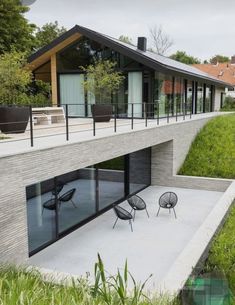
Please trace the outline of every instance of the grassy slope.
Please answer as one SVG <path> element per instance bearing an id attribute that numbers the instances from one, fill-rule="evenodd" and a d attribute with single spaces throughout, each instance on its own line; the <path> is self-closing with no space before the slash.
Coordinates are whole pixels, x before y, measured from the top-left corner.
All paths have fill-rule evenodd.
<path id="1" fill-rule="evenodd" d="M 234 114 L 217 117 L 207 123 L 207 124 L 198 134 L 192 145 L 184 163 L 179 172 L 180 175 L 202 176 L 222 178 L 228 178 L 235 179 L 235 114 Z"/>
<path id="2" fill-rule="evenodd" d="M 219 270 L 224 272 L 234 295 L 235 295 L 235 201 L 232 207 L 228 218 L 221 232 L 217 235 L 212 244 L 206 266 L 205 271 Z"/>
<path id="3" fill-rule="evenodd" d="M 179 173 L 186 175 L 228 178 L 235 179 L 235 114 L 215 118 L 208 123 L 199 133 L 191 147 L 188 155 Z M 220 232 L 214 239 L 210 251 L 208 259 L 206 263 L 205 272 L 215 270 L 219 270 L 224 272 L 229 282 L 230 287 L 235 295 L 235 202 L 234 202 L 225 225 Z"/>

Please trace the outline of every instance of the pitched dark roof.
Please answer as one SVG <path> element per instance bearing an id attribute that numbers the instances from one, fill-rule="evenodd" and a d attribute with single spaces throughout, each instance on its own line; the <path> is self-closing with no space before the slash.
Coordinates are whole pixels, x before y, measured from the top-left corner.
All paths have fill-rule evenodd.
<path id="1" fill-rule="evenodd" d="M 197 78 L 201 79 L 206 80 L 212 83 L 223 86 L 231 86 L 231 85 L 222 81 L 217 78 L 210 75 L 192 66 L 187 65 L 171 59 L 167 57 L 159 55 L 153 52 L 147 51 L 140 51 L 136 46 L 125 43 L 107 35 L 103 34 L 78 25 L 75 25 L 74 27 L 54 40 L 49 44 L 45 46 L 33 54 L 28 58 L 29 64 L 57 45 L 76 33 L 79 33 L 85 36 L 119 52 L 139 62 L 148 67 L 161 72 L 174 72 L 174 74 L 187 75 L 193 78 Z"/>

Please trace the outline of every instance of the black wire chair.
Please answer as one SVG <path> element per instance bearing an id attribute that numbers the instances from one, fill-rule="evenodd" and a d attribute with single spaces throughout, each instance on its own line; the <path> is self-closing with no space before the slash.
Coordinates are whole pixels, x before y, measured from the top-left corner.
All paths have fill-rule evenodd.
<path id="1" fill-rule="evenodd" d="M 149 217 L 149 213 L 148 213 L 146 204 L 144 200 L 139 196 L 138 195 L 134 195 L 126 200 L 128 201 L 128 202 L 132 209 L 130 213 L 134 210 L 133 222 L 135 219 L 135 217 L 136 211 L 140 211 L 145 210 L 147 214 L 148 218 Z"/>
<path id="2" fill-rule="evenodd" d="M 164 195 L 163 193 L 159 199 L 159 208 L 156 216 L 158 216 L 161 208 L 168 209 L 170 214 L 170 212 L 172 208 L 175 216 L 175 218 L 177 218 L 176 213 L 174 208 L 176 205 L 178 201 L 178 199 L 177 195 L 173 192 L 165 192 Z"/>
<path id="3" fill-rule="evenodd" d="M 77 207 L 75 203 L 74 204 L 73 197 L 75 193 L 76 189 L 77 188 L 74 188 L 70 190 L 65 193 L 58 198 L 59 204 L 60 205 L 62 204 L 60 203 L 68 202 L 70 201 L 76 209 Z"/>
<path id="4" fill-rule="evenodd" d="M 131 213 L 130 213 L 126 210 L 123 208 L 119 206 L 116 206 L 113 208 L 115 213 L 117 217 L 117 218 L 113 226 L 113 230 L 114 229 L 118 220 L 119 219 L 124 220 L 128 220 L 131 228 L 132 233 L 133 231 L 132 222 L 133 218 Z"/>
<path id="5" fill-rule="evenodd" d="M 59 184 L 52 190 L 52 194 L 51 198 L 55 197 L 57 194 L 57 197 L 62 190 L 65 184 L 61 184 L 63 183 Z"/>

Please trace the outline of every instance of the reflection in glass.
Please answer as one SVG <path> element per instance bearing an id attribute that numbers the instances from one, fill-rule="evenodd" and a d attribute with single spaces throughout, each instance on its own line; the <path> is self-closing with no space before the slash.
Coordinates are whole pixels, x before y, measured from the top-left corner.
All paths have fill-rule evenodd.
<path id="1" fill-rule="evenodd" d="M 59 229 L 59 233 L 60 233 L 68 229 L 89 217 L 96 213 L 95 187 L 95 170 L 92 166 L 88 168 L 80 169 L 61 176 L 57 177 L 57 184 L 63 184 L 63 189 L 58 196 L 58 211 Z"/>
<path id="2" fill-rule="evenodd" d="M 177 78 L 179 77 L 175 78 L 174 87 L 174 115 L 182 115 L 184 111 L 184 80 L 181 78 Z"/>
<path id="3" fill-rule="evenodd" d="M 43 182 L 28 186 L 26 189 L 27 207 L 28 234 L 29 247 L 29 251 L 31 252 L 43 245 L 54 240 L 56 237 L 56 229 L 55 220 L 56 214 L 54 197 L 52 193 L 54 189 L 54 178 Z M 45 205 L 47 208 L 42 207 Z"/>
<path id="4" fill-rule="evenodd" d="M 154 89 L 154 103 L 159 105 L 159 116 L 162 117 L 166 117 L 168 114 L 168 110 L 170 115 L 172 114 L 172 109 L 173 89 L 173 78 L 170 76 L 165 75 L 157 72 L 155 72 Z M 155 108 L 155 118 L 157 115 L 157 105 Z"/>
<path id="5" fill-rule="evenodd" d="M 187 94 L 186 109 L 186 114 L 188 114 L 192 113 L 193 107 L 193 82 L 191 81 L 187 81 Z"/>
<path id="6" fill-rule="evenodd" d="M 197 88 L 197 113 L 202 113 L 203 111 L 203 94 L 204 88 L 203 90 L 204 86 L 203 83 L 198 83 Z"/>
<path id="7" fill-rule="evenodd" d="M 211 110 L 211 101 L 212 97 L 211 86 L 208 86 L 207 84 L 206 89 L 205 104 L 205 112 L 210 112 Z"/>
<path id="8" fill-rule="evenodd" d="M 118 200 L 124 197 L 124 157 L 120 157 L 114 159 L 103 162 L 97 165 L 98 169 L 98 178 L 99 198 L 99 211 L 106 207 Z"/>
<path id="9" fill-rule="evenodd" d="M 129 156 L 129 186 L 130 194 L 131 194 L 138 191 L 151 184 L 151 148 L 150 148 L 132 153 Z"/>

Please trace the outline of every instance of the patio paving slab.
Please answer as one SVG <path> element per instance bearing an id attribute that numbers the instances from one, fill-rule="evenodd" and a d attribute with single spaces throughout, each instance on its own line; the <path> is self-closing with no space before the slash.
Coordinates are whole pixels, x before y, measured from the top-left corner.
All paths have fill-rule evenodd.
<path id="1" fill-rule="evenodd" d="M 147 218 L 145 211 L 137 212 L 135 221 L 133 225 L 133 232 L 131 232 L 128 222 L 122 221 L 118 221 L 115 229 L 111 229 L 115 219 L 114 212 L 111 210 L 102 215 L 33 256 L 29 260 L 29 264 L 35 266 L 69 274 L 77 276 L 85 276 L 88 272 L 93 280 L 94 265 L 97 260 L 97 253 L 100 253 L 105 265 L 105 269 L 112 274 L 116 274 L 117 268 L 123 268 L 126 258 L 128 262 L 128 268 L 136 280 L 143 282 L 150 274 L 154 274 L 148 282 L 147 289 L 154 290 L 164 278 L 177 259 L 180 254 L 187 246 L 192 238 L 203 223 L 223 194 L 224 193 L 218 192 L 156 186 L 151 186 L 139 193 L 139 194 L 147 203 L 150 218 Z M 162 209 L 158 217 L 155 216 L 158 208 L 158 200 L 161 194 L 170 190 L 176 192 L 179 199 L 178 205 L 176 206 L 177 220 L 173 215 Z M 123 202 L 122 206 L 130 210 L 127 202 Z"/>

